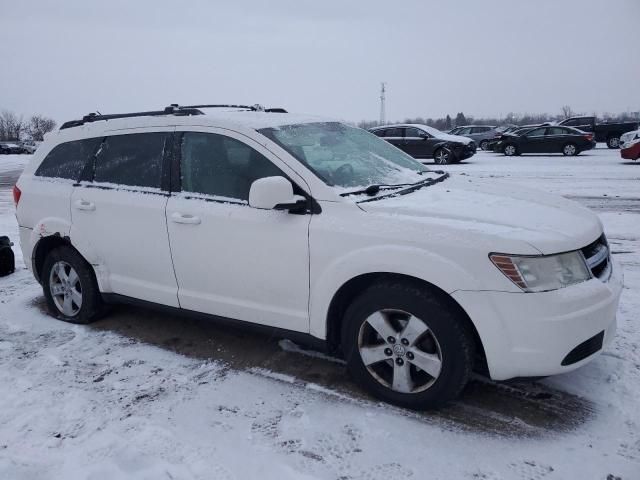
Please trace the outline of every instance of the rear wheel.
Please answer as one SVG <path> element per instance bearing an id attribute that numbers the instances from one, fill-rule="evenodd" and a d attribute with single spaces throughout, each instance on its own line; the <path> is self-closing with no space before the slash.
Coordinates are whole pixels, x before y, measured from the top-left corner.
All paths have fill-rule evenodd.
<path id="1" fill-rule="evenodd" d="M 572 143 L 568 143 L 563 146 L 562 151 L 563 155 L 568 156 L 574 156 L 578 154 L 579 152 L 575 144 Z"/>
<path id="2" fill-rule="evenodd" d="M 83 257 L 71 247 L 63 246 L 52 250 L 45 259 L 41 275 L 43 290 L 49 309 L 53 315 L 62 320 L 73 323 L 86 324 L 96 320 L 102 312 L 103 305 L 93 270 Z"/>
<path id="3" fill-rule="evenodd" d="M 342 344 L 349 372 L 356 381 L 375 396 L 393 404 L 415 409 L 435 408 L 456 397 L 467 383 L 473 364 L 474 344 L 471 335 L 447 305 L 423 288 L 402 283 L 391 282 L 374 285 L 354 300 L 345 313 L 342 336 Z"/>
<path id="4" fill-rule="evenodd" d="M 434 152 L 434 159 L 436 164 L 447 164 L 451 163 L 452 157 L 451 153 L 448 149 L 444 148 L 440 148 Z"/>
<path id="5" fill-rule="evenodd" d="M 616 149 L 620 147 L 620 140 L 619 136 L 612 136 L 607 139 L 607 144 L 608 148 L 612 149 Z"/>
<path id="6" fill-rule="evenodd" d="M 504 146 L 503 153 L 507 156 L 512 156 L 517 155 L 517 148 L 512 144 L 508 144 Z"/>
<path id="7" fill-rule="evenodd" d="M 479 145 L 481 150 L 485 151 L 488 150 L 489 142 L 488 140 L 482 140 Z"/>

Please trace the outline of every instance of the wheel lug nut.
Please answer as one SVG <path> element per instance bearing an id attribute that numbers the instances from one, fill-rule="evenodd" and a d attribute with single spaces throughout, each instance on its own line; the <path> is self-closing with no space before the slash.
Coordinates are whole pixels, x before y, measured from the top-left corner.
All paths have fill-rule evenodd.
<path id="1" fill-rule="evenodd" d="M 387 339 L 388 342 L 392 344 L 394 344 L 396 341 L 395 337 L 391 336 L 390 335 Z"/>
<path id="2" fill-rule="evenodd" d="M 409 360 L 413 360 L 414 356 L 415 355 L 411 352 L 407 352 L 407 354 L 406 355 Z"/>
<path id="3" fill-rule="evenodd" d="M 405 338 L 404 337 L 401 341 L 402 344 L 406 346 L 410 345 L 409 344 L 409 341 Z"/>
<path id="4" fill-rule="evenodd" d="M 404 360 L 401 358 L 397 358 L 396 361 L 397 365 L 402 366 L 404 364 Z"/>
<path id="5" fill-rule="evenodd" d="M 387 356 L 391 356 L 393 352 L 392 351 L 390 348 L 386 348 L 384 351 Z"/>

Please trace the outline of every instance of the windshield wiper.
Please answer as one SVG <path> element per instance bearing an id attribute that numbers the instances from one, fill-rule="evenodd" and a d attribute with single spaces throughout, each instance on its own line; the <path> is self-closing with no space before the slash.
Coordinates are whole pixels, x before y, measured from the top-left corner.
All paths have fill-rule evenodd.
<path id="1" fill-rule="evenodd" d="M 434 179 L 429 179 L 425 180 L 412 184 L 408 184 L 407 188 L 405 188 L 399 191 L 395 191 L 387 194 L 368 199 L 364 199 L 357 202 L 357 203 L 361 203 L 379 200 L 388 197 L 407 194 L 424 187 L 433 185 L 441 182 L 450 176 L 448 173 L 441 171 L 437 171 L 435 172 L 443 174 Z M 342 194 L 343 196 L 346 194 Z"/>
<path id="2" fill-rule="evenodd" d="M 394 189 L 409 186 L 416 185 L 413 183 L 403 183 L 401 184 L 372 184 L 363 189 L 346 192 L 339 195 L 344 196 L 348 196 L 352 195 L 365 194 L 369 196 L 373 196 L 379 193 L 383 189 Z"/>
<path id="3" fill-rule="evenodd" d="M 429 183 L 429 180 L 423 180 L 413 183 L 387 184 L 372 184 L 367 186 L 366 188 L 343 193 L 339 194 L 344 197 L 352 195 L 365 194 L 369 196 L 377 195 L 382 190 L 395 189 L 405 187 L 412 187 L 424 184 L 425 182 Z M 420 175 L 429 174 L 436 174 L 441 175 L 446 173 L 440 170 L 426 170 L 415 172 Z"/>

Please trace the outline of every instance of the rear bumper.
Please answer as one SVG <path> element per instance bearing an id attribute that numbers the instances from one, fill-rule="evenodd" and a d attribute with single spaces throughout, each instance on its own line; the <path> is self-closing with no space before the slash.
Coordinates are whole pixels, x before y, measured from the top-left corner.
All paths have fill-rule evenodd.
<path id="1" fill-rule="evenodd" d="M 459 291 L 452 294 L 469 315 L 476 326 L 484 348 L 491 378 L 501 380 L 517 377 L 546 376 L 570 371 L 587 363 L 612 340 L 616 329 L 616 314 L 622 287 L 622 272 L 617 262 L 613 261 L 611 276 L 607 282 L 596 279 L 555 291 L 538 293 L 480 292 Z M 602 335 L 600 343 L 597 338 Z"/>

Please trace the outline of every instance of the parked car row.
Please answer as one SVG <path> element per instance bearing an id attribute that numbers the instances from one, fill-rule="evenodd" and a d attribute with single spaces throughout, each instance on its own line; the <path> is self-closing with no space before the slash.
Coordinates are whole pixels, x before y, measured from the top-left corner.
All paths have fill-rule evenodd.
<path id="1" fill-rule="evenodd" d="M 578 117 L 571 117 L 556 124 L 562 126 L 573 127 L 585 132 L 593 133 L 595 142 L 605 142 L 610 149 L 619 148 L 620 144 L 620 139 L 623 134 L 632 131 L 637 130 L 640 126 L 639 122 L 598 122 L 595 116 L 582 116 Z"/>
<path id="2" fill-rule="evenodd" d="M 476 143 L 468 137 L 448 134 L 429 126 L 420 124 L 396 124 L 376 127 L 369 130 L 373 133 L 417 159 L 434 159 L 437 164 L 457 163 L 474 155 L 477 148 Z"/>
<path id="3" fill-rule="evenodd" d="M 36 142 L 28 142 L 14 141 L 10 142 L 6 141 L 4 142 L 0 142 L 0 154 L 33 154 L 37 148 Z"/>

